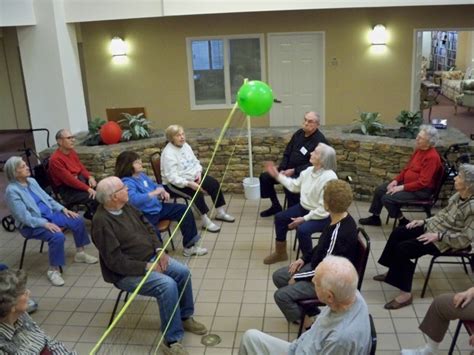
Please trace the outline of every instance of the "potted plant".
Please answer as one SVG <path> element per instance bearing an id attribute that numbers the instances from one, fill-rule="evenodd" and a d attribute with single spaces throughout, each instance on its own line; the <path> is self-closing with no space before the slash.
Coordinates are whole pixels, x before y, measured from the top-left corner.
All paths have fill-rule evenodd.
<path id="1" fill-rule="evenodd" d="M 150 137 L 150 122 L 145 118 L 143 112 L 136 115 L 132 115 L 128 113 L 121 113 L 125 117 L 118 122 L 123 128 L 122 138 L 124 141 L 135 140 L 146 138 Z"/>
<path id="2" fill-rule="evenodd" d="M 99 117 L 97 117 L 88 122 L 88 134 L 86 138 L 83 143 L 84 145 L 88 146 L 92 146 L 99 145 L 101 142 L 100 133 L 100 129 L 106 122 L 105 120 Z"/>
<path id="3" fill-rule="evenodd" d="M 381 115 L 377 112 L 361 112 L 359 119 L 354 120 L 357 122 L 360 127 L 361 132 L 365 135 L 375 135 L 382 132 L 384 127 L 380 121 Z"/>
<path id="4" fill-rule="evenodd" d="M 419 130 L 420 126 L 423 122 L 421 111 L 414 112 L 410 112 L 405 110 L 402 110 L 399 116 L 395 119 L 403 125 L 400 128 L 400 136 L 406 138 L 415 138 Z"/>

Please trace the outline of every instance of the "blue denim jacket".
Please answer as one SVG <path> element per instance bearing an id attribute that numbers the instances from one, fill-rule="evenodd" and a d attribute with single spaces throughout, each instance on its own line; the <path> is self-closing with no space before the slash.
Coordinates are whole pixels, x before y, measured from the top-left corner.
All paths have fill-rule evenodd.
<path id="1" fill-rule="evenodd" d="M 6 189 L 5 198 L 10 211 L 15 219 L 15 225 L 20 229 L 25 226 L 35 228 L 44 226 L 48 221 L 41 216 L 41 212 L 27 188 L 29 187 L 52 211 L 61 211 L 65 207 L 57 202 L 41 188 L 34 178 L 27 178 L 28 187 L 24 186 L 17 182 L 9 183 Z"/>

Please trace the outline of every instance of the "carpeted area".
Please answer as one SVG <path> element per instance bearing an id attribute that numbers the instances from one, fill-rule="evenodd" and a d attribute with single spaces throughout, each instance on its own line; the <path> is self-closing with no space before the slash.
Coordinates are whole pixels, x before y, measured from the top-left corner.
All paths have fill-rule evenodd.
<path id="1" fill-rule="evenodd" d="M 433 106 L 431 115 L 431 119 L 436 118 L 448 119 L 448 125 L 456 128 L 465 133 L 468 137 L 474 134 L 474 109 L 471 108 L 470 113 L 466 107 L 458 106 L 457 115 L 454 114 L 454 102 L 442 95 L 439 95 L 437 99 L 438 104 Z M 429 111 L 427 108 L 424 112 L 424 122 L 428 122 L 428 117 Z"/>

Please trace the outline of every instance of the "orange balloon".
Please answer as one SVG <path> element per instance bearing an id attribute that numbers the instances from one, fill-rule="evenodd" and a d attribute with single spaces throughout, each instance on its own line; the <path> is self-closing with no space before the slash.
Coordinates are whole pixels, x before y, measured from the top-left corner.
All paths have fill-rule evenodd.
<path id="1" fill-rule="evenodd" d="M 120 126 L 117 122 L 113 121 L 110 121 L 106 123 L 100 128 L 100 134 L 101 140 L 107 145 L 119 143 L 122 135 L 122 130 Z"/>

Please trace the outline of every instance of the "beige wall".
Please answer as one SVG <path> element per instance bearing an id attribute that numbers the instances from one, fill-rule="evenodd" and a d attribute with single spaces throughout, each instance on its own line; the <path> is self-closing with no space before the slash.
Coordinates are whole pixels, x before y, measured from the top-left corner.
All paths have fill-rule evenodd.
<path id="1" fill-rule="evenodd" d="M 473 64 L 474 56 L 474 49 L 472 45 L 473 41 L 473 31 L 463 31 L 459 32 L 458 39 L 459 40 L 458 47 L 456 55 L 456 68 L 465 72 L 467 68 L 472 67 L 474 63 Z"/>
<path id="2" fill-rule="evenodd" d="M 413 32 L 415 28 L 465 28 L 474 27 L 473 6 L 445 6 L 441 7 L 424 7 L 301 11 L 157 18 L 89 23 L 81 24 L 91 115 L 105 117 L 105 109 L 112 107 L 144 106 L 156 128 L 163 128 L 172 123 L 180 123 L 188 127 L 220 127 L 230 110 L 190 110 L 185 37 L 198 36 L 255 33 L 313 31 L 324 31 L 326 36 L 326 124 L 350 123 L 357 115 L 358 110 L 380 111 L 385 122 L 391 122 L 401 109 L 409 109 L 413 42 Z M 114 65 L 108 52 L 109 40 L 115 35 L 122 35 L 130 45 L 129 64 L 120 66 Z M 372 53 L 368 40 L 368 30 L 377 23 L 383 23 L 389 32 L 390 39 L 385 53 L 376 55 Z M 268 125 L 268 118 L 254 119 L 254 125 Z M 338 66 L 328 65 L 333 57 L 338 59 Z"/>
<path id="3" fill-rule="evenodd" d="M 15 28 L 2 28 L 0 38 L 0 129 L 21 129 L 30 128 L 30 124 L 24 87 L 21 70 L 21 65 L 19 56 L 17 36 Z"/>

